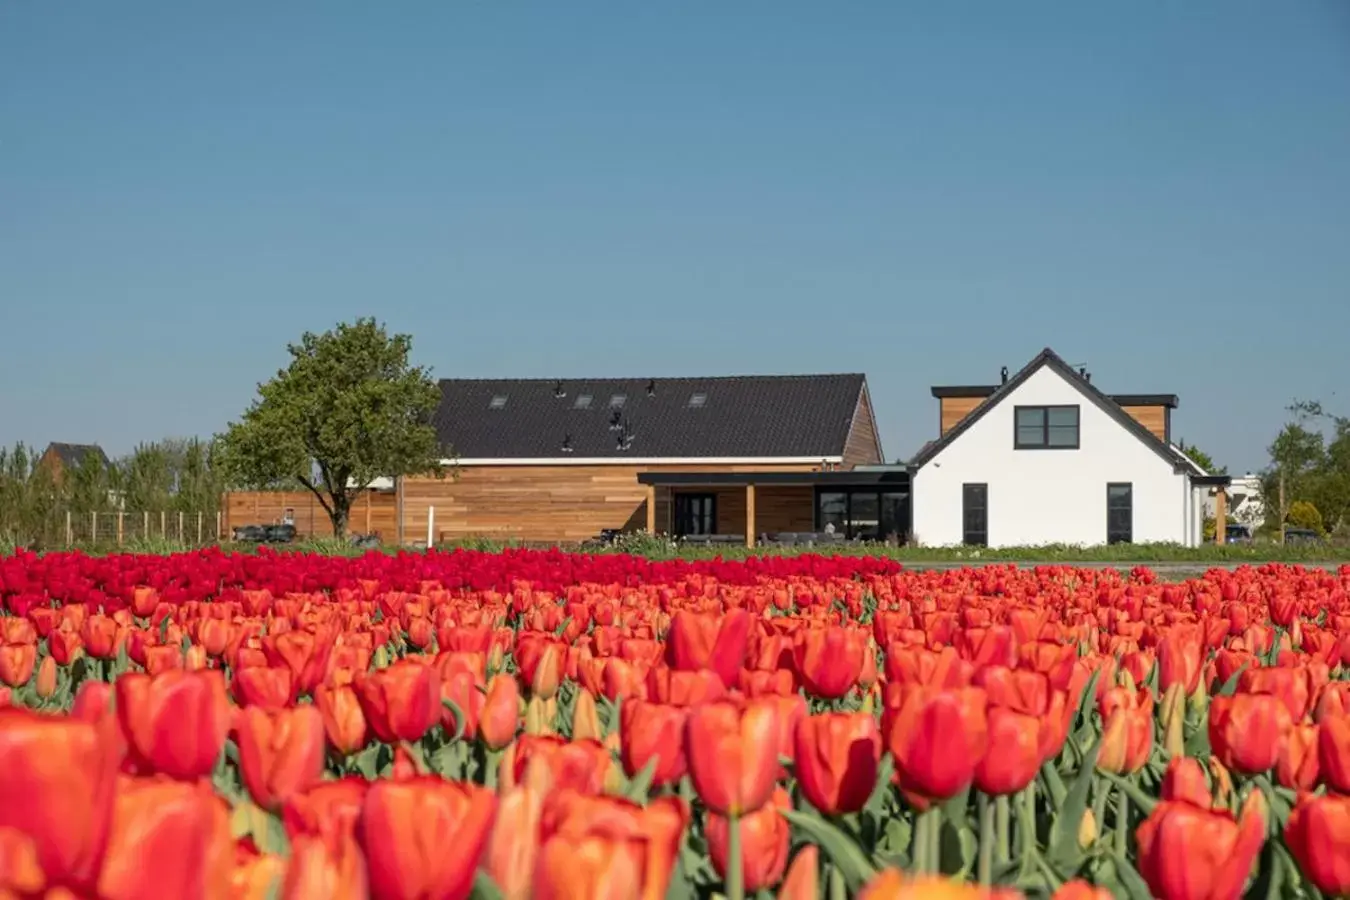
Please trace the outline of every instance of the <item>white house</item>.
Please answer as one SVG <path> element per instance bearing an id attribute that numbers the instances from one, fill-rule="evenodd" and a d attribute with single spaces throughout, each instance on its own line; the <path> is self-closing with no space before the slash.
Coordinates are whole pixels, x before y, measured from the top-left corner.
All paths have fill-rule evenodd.
<path id="1" fill-rule="evenodd" d="M 1260 476 L 1249 474 L 1233 477 L 1228 492 L 1227 515 L 1231 516 L 1239 523 L 1245 525 L 1254 530 L 1261 527 L 1265 520 L 1265 515 Z M 1211 518 L 1215 515 L 1215 496 L 1207 496 L 1205 502 L 1205 514 Z"/>
<path id="2" fill-rule="evenodd" d="M 1209 476 L 1170 444 L 1170 414 L 1177 404 L 1175 395 L 1106 395 L 1096 388 L 1085 371 L 1074 369 L 1048 348 L 1015 375 L 994 386 L 933 388 L 942 403 L 941 434 L 911 461 L 913 534 L 918 543 L 931 546 L 984 545 L 991 547 L 1165 542 L 1193 546 L 1201 543 L 1205 497 L 1211 490 L 1227 488 L 1228 476 Z"/>

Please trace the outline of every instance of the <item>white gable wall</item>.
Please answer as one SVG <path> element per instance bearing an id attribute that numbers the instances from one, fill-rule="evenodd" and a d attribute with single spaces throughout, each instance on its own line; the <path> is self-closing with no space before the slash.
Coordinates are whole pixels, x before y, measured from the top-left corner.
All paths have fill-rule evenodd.
<path id="1" fill-rule="evenodd" d="M 1108 414 L 1053 368 L 1044 365 L 913 474 L 913 528 L 917 542 L 930 546 L 956 546 L 963 542 L 963 483 L 988 484 L 988 540 L 990 546 L 1033 546 L 1055 543 L 1085 545 L 1105 544 L 1107 524 L 1107 483 L 1126 482 L 1133 484 L 1133 542 L 1193 543 L 1193 494 L 1187 476 L 1175 473 L 1171 464 Z M 1078 405 L 1080 409 L 1080 448 L 1076 450 L 1014 450 L 1014 409 L 1020 405 Z"/>

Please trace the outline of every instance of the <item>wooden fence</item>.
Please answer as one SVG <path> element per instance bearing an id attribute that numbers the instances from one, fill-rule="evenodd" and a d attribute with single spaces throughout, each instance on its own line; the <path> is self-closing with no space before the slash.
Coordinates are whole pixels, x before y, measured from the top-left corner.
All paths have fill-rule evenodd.
<path id="1" fill-rule="evenodd" d="M 333 531 L 328 514 L 312 493 L 307 491 L 275 492 L 227 492 L 222 503 L 222 534 L 227 540 L 235 528 L 244 526 L 280 524 L 289 518 L 296 528 L 298 537 L 332 537 Z M 348 523 L 348 533 L 377 534 L 385 544 L 395 542 L 397 530 L 397 510 L 396 497 L 393 491 L 368 491 L 359 496 L 351 511 Z"/>

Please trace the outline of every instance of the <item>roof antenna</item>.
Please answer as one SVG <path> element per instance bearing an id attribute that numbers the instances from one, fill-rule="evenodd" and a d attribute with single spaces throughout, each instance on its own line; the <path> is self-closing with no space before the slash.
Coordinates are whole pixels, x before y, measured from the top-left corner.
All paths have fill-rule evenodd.
<path id="1" fill-rule="evenodd" d="M 1002 384 L 1007 384 L 1009 373 L 1008 368 L 1006 365 L 1001 367 L 1000 374 Z"/>
<path id="2" fill-rule="evenodd" d="M 615 408 L 610 416 L 609 427 L 611 431 L 619 431 L 622 427 L 622 415 L 620 410 Z"/>
<path id="3" fill-rule="evenodd" d="M 560 380 L 556 380 L 554 387 L 554 394 L 555 398 L 565 398 L 566 393 L 563 387 L 563 382 Z"/>
<path id="4" fill-rule="evenodd" d="M 648 397 L 654 397 L 656 390 L 656 384 L 654 379 L 652 379 L 647 383 L 646 392 Z"/>
<path id="5" fill-rule="evenodd" d="M 571 445 L 571 436 L 568 432 L 564 437 L 561 447 L 561 452 L 566 453 L 573 453 L 573 448 Z"/>

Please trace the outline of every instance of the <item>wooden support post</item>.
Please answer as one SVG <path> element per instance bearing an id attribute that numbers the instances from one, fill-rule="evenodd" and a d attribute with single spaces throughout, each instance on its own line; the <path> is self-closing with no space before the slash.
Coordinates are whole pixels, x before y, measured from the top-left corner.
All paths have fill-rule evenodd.
<path id="1" fill-rule="evenodd" d="M 118 546 L 122 545 L 124 541 L 124 523 L 125 515 L 124 511 L 119 510 L 117 517 L 117 529 L 116 538 Z"/>
<path id="2" fill-rule="evenodd" d="M 1221 486 L 1216 488 L 1215 495 L 1215 545 L 1221 545 L 1226 543 L 1226 520 L 1227 516 L 1226 489 Z"/>
<path id="3" fill-rule="evenodd" d="M 203 521 L 204 517 L 202 512 L 200 510 L 197 515 L 196 544 L 201 546 L 203 535 Z"/>
<path id="4" fill-rule="evenodd" d="M 165 510 L 161 510 L 160 517 L 160 537 L 163 539 L 167 539 L 166 527 L 167 525 L 167 514 Z"/>
<path id="5" fill-rule="evenodd" d="M 365 493 L 366 504 L 365 505 L 365 519 L 364 534 L 370 534 L 372 530 L 372 492 L 368 487 Z"/>
<path id="6" fill-rule="evenodd" d="M 645 506 L 646 521 L 646 530 L 648 534 L 654 535 L 656 532 L 656 489 L 655 485 L 647 485 Z"/>
<path id="7" fill-rule="evenodd" d="M 68 547 L 73 544 L 73 530 L 70 510 L 67 510 L 65 514 L 66 526 L 65 525 L 66 535 L 65 545 Z"/>
<path id="8" fill-rule="evenodd" d="M 218 510 L 215 517 L 215 539 L 217 543 L 223 540 L 222 529 L 222 512 Z"/>
<path id="9" fill-rule="evenodd" d="M 756 493 L 754 483 L 746 484 L 746 547 L 755 547 L 756 535 Z"/>

